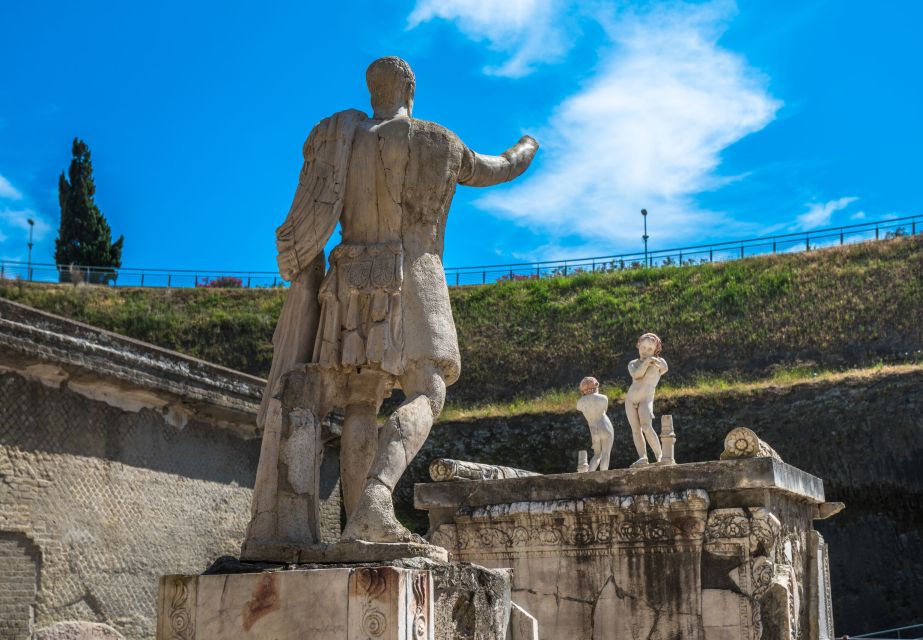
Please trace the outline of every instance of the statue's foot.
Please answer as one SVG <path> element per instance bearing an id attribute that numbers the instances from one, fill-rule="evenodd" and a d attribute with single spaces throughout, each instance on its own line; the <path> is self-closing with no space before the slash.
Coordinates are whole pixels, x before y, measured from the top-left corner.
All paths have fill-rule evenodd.
<path id="1" fill-rule="evenodd" d="M 426 543 L 420 536 L 412 533 L 397 520 L 394 512 L 391 491 L 384 485 L 375 480 L 367 483 L 357 505 L 349 519 L 341 537 L 342 541 L 357 541 L 388 543 L 411 542 Z"/>
<path id="2" fill-rule="evenodd" d="M 646 456 L 641 458 L 640 458 L 636 461 L 630 465 L 630 468 L 645 466 L 650 464 Z"/>

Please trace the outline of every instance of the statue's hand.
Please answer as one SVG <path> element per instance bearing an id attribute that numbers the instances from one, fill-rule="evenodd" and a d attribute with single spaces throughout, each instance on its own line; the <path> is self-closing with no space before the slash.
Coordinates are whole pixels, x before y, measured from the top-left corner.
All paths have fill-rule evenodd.
<path id="1" fill-rule="evenodd" d="M 525 135 L 520 138 L 517 144 L 520 145 L 528 146 L 536 150 L 538 149 L 540 145 L 536 139 L 529 135 Z"/>

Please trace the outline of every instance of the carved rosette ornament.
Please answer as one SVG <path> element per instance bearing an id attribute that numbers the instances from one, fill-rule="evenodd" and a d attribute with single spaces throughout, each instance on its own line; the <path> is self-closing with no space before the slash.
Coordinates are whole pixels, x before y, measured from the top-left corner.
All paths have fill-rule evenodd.
<path id="1" fill-rule="evenodd" d="M 778 453 L 769 445 L 760 439 L 754 431 L 745 427 L 739 427 L 730 431 L 726 436 L 724 442 L 724 449 L 720 456 L 721 460 L 745 458 L 770 457 L 781 462 L 782 460 Z"/>

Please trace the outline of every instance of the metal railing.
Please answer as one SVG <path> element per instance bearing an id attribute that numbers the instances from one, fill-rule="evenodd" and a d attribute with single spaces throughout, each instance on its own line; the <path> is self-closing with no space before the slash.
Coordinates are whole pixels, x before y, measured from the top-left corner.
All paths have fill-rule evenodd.
<path id="1" fill-rule="evenodd" d="M 851 639 L 861 638 L 879 640 L 923 640 L 923 624 L 917 624 L 898 628 L 888 629 L 859 635 L 847 636 Z"/>
<path id="2" fill-rule="evenodd" d="M 915 234 L 923 230 L 923 215 L 904 217 L 810 231 L 768 236 L 667 249 L 574 259 L 468 267 L 451 267 L 444 269 L 449 286 L 480 285 L 500 281 L 523 280 L 572 275 L 584 272 L 599 272 L 648 267 L 681 266 L 731 260 L 771 253 L 798 252 L 838 245 Z M 0 261 L 0 279 L 18 279 L 43 282 L 83 282 L 116 286 L 153 287 L 280 287 L 283 282 L 276 271 L 253 271 L 170 269 L 107 268 Z"/>
<path id="3" fill-rule="evenodd" d="M 645 267 L 682 266 L 731 260 L 771 253 L 795 252 L 897 236 L 914 235 L 923 230 L 923 214 L 899 218 L 824 229 L 660 250 L 566 260 L 456 268 L 445 268 L 448 285 L 477 285 L 500 281 L 535 279 L 552 276 L 564 276 L 584 272 L 610 271 Z"/>

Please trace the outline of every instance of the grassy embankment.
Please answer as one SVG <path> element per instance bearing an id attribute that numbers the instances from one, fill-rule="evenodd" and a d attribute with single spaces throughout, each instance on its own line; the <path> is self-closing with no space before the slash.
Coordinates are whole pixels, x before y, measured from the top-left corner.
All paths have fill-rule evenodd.
<path id="1" fill-rule="evenodd" d="M 854 368 L 920 361 L 923 340 L 923 235 L 803 253 L 761 257 L 719 264 L 632 270 L 454 289 L 450 292 L 462 351 L 463 377 L 450 391 L 450 414 L 458 417 L 570 407 L 573 388 L 583 375 L 596 375 L 614 398 L 625 384 L 625 365 L 635 355 L 634 344 L 639 333 L 655 330 L 664 340 L 664 355 L 672 367 L 662 390 L 705 389 L 757 383 L 776 384 Z M 281 289 L 124 289 L 28 284 L 0 281 L 1 296 L 258 375 L 266 375 L 271 357 L 271 335 L 285 295 Z"/>

